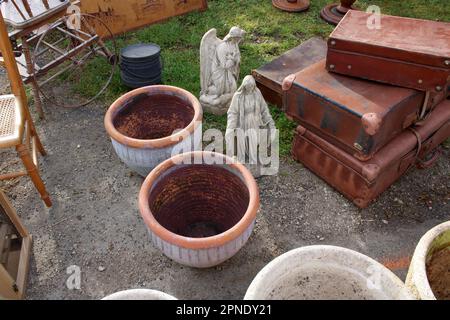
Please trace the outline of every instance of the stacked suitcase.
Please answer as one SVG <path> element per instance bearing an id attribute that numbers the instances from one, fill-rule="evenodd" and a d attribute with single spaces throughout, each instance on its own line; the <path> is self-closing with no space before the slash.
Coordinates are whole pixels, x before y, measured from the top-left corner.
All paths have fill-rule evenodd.
<path id="1" fill-rule="evenodd" d="M 310 65 L 287 76 L 282 82 L 283 98 L 282 107 L 288 116 L 298 123 L 292 149 L 293 157 L 350 199 L 359 207 L 364 208 L 413 166 L 429 167 L 439 156 L 439 145 L 450 136 L 450 100 L 446 100 L 450 78 L 450 23 L 438 22 L 382 15 L 380 29 L 369 29 L 366 24 L 370 14 L 358 11 L 349 11 L 330 36 L 326 58 L 317 62 L 311 61 Z M 259 85 L 265 88 L 264 82 L 259 79 Z"/>

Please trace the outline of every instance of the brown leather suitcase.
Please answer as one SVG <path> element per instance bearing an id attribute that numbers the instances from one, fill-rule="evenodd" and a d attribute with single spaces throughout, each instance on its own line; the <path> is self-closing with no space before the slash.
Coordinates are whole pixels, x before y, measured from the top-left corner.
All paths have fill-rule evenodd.
<path id="1" fill-rule="evenodd" d="M 396 87 L 383 84 L 330 73 L 325 68 L 325 59 L 285 79 L 282 86 L 285 91 L 283 99 L 283 109 L 288 116 L 303 126 L 319 135 L 360 160 L 367 161 L 382 147 L 397 135 L 417 121 L 425 116 L 434 103 L 434 99 L 425 99 L 426 93 L 412 89 Z"/>
<path id="2" fill-rule="evenodd" d="M 301 126 L 297 127 L 292 149 L 292 156 L 352 201 L 359 207 L 363 208 L 368 206 L 370 202 L 383 192 L 410 168 L 416 165 L 422 168 L 430 166 L 436 159 L 439 154 L 437 147 L 450 136 L 450 100 L 445 100 L 432 111 L 427 119 L 422 123 L 404 131 L 376 154 L 370 161 L 362 162 L 349 155 L 305 128 Z"/>
<path id="3" fill-rule="evenodd" d="M 438 92 L 446 91 L 450 78 L 450 23 L 432 21 L 385 15 L 380 16 L 380 29 L 368 28 L 367 23 L 371 18 L 372 14 L 359 11 L 350 10 L 332 33 L 328 41 L 327 70 L 350 76 L 377 81 L 394 85 L 411 88 L 423 91 Z"/>
<path id="4" fill-rule="evenodd" d="M 291 74 L 301 70 L 308 66 L 325 58 L 326 57 L 327 45 L 325 41 L 320 38 L 315 37 L 306 41 L 300 45 L 288 51 L 276 59 L 252 72 L 258 86 L 266 101 L 281 108 L 282 106 L 282 83 L 285 77 Z"/>

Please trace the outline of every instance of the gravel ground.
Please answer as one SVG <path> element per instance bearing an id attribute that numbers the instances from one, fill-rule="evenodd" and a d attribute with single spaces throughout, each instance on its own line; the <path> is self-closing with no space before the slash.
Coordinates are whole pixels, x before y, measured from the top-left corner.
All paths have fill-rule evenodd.
<path id="1" fill-rule="evenodd" d="M 278 177 L 262 177 L 259 182 L 262 205 L 254 232 L 248 243 L 235 257 L 218 267 L 205 270 L 197 270 L 181 266 L 168 259 L 152 246 L 137 208 L 137 195 L 143 179 L 129 171 L 115 155 L 103 125 L 103 118 L 107 105 L 97 105 L 75 110 L 47 107 L 47 119 L 36 123 L 49 154 L 40 160 L 42 174 L 55 205 L 50 209 L 45 208 L 29 179 L 25 178 L 0 183 L 34 238 L 34 242 L 27 297 L 31 299 L 98 299 L 119 290 L 134 288 L 151 288 L 161 290 L 182 299 L 242 299 L 250 283 L 259 270 L 275 257 L 289 250 L 305 245 L 326 244 L 343 246 L 362 252 L 392 267 L 403 280 L 406 276 L 407 260 L 412 254 L 419 239 L 430 228 L 450 218 L 450 153 L 448 148 L 434 167 L 425 171 L 412 170 L 381 196 L 377 202 L 365 210 L 359 210 L 325 183 L 301 165 L 289 159 L 283 159 Z M 72 265 L 80 266 L 82 274 L 81 290 L 69 290 L 66 286 L 67 268 Z M 21 165 L 13 152 L 0 151 L 0 170 Z"/>

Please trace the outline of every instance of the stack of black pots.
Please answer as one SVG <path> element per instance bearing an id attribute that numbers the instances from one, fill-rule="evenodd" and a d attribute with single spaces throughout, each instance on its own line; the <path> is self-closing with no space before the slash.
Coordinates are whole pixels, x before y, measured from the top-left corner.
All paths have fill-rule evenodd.
<path id="1" fill-rule="evenodd" d="M 149 43 L 150 44 L 137 44 L 129 46 L 121 50 L 120 73 L 123 84 L 130 88 L 138 88 L 150 85 L 161 84 L 162 82 L 162 67 L 161 50 L 158 45 Z"/>

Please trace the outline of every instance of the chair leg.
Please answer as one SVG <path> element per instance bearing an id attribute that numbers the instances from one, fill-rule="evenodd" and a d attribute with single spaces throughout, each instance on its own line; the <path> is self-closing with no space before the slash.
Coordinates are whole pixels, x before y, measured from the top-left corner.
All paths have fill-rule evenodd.
<path id="1" fill-rule="evenodd" d="M 35 140 L 37 149 L 42 156 L 46 156 L 48 154 L 47 153 L 41 141 L 36 129 L 32 118 L 27 108 L 25 108 L 25 110 L 26 122 L 31 134 L 31 137 L 35 137 Z"/>
<path id="2" fill-rule="evenodd" d="M 33 79 L 32 77 L 31 82 L 34 99 L 34 104 L 38 113 L 40 118 L 44 120 L 44 113 L 42 107 L 42 102 L 40 96 L 38 85 L 34 77 Z M 34 64 L 33 63 L 29 46 L 25 37 L 23 38 L 22 39 L 22 46 L 23 52 L 26 62 L 27 71 L 29 75 L 33 76 L 35 72 Z"/>
<path id="3" fill-rule="evenodd" d="M 42 100 L 41 100 L 38 86 L 37 82 L 33 79 L 32 81 L 31 79 L 32 92 L 33 90 L 34 103 L 36 110 L 38 113 L 40 119 L 44 119 L 45 117 L 44 112 L 42 106 Z"/>
<path id="4" fill-rule="evenodd" d="M 47 153 L 41 141 L 39 136 L 35 130 L 34 128 L 34 133 L 32 129 L 31 132 L 31 136 L 35 138 L 35 141 L 37 149 L 42 156 L 46 156 L 47 154 Z"/>
<path id="5" fill-rule="evenodd" d="M 33 162 L 29 149 L 25 145 L 21 144 L 17 146 L 16 145 L 16 149 L 27 171 L 27 172 L 36 188 L 40 194 L 42 199 L 47 207 L 51 207 L 52 203 L 46 189 L 45 185 L 40 176 L 37 168 Z"/>

